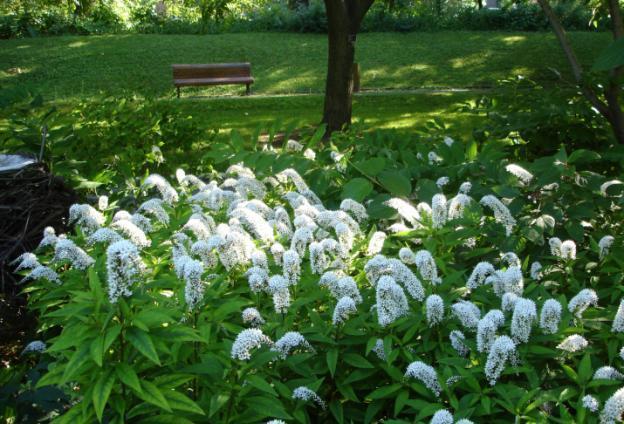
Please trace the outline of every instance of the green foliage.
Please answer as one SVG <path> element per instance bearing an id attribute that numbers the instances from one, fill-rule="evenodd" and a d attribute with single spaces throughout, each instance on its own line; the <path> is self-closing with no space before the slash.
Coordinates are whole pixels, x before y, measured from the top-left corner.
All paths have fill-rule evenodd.
<path id="1" fill-rule="evenodd" d="M 383 420 L 399 423 L 426 421 L 439 409 L 448 408 L 458 418 L 508 423 L 517 417 L 527 421 L 596 422 L 596 417 L 580 407 L 583 395 L 592 394 L 603 403 L 620 384 L 591 378 L 596 369 L 607 364 L 623 369 L 617 353 L 624 342 L 621 333 L 610 332 L 611 324 L 622 295 L 617 289 L 624 281 L 622 185 L 603 186 L 607 180 L 622 179 L 622 170 L 601 170 L 602 155 L 589 151 L 560 151 L 534 160 L 523 160 L 516 149 L 499 142 L 475 143 L 441 142 L 441 123 L 431 122 L 428 141 L 378 134 L 339 134 L 324 148 L 312 134 L 300 142 L 316 151 L 315 161 L 295 146 L 272 147 L 237 135 L 226 141 L 214 141 L 200 158 L 221 172 L 239 162 L 253 169 L 258 178 L 274 176 L 286 168 L 295 168 L 329 209 L 337 209 L 342 197 L 360 196 L 369 214 L 345 263 L 344 272 L 354 278 L 363 298 L 355 314 L 339 326 L 331 324 L 335 301 L 310 268 L 310 258 L 305 254 L 298 284 L 290 288 L 292 301 L 287 313 L 276 313 L 269 293 L 252 293 L 245 276 L 246 266 L 226 270 L 221 263 L 203 274 L 205 293 L 198 309 L 189 312 L 184 299 L 185 281 L 177 277 L 171 251 L 173 234 L 183 226 L 193 212 L 188 199 L 194 188 L 180 188 L 181 201 L 167 209 L 172 221 L 169 225 L 154 223 L 150 246 L 140 252 L 148 270 L 129 295 L 112 304 L 107 297 L 106 253 L 103 245 L 88 246 L 80 228 L 71 237 L 97 261 L 86 274 L 64 263 L 57 263 L 63 285 L 39 281 L 27 284 L 31 307 L 41 315 L 42 331 L 50 343 L 46 353 L 54 362 L 38 387 L 52 385 L 62 388 L 76 403 L 58 422 L 140 422 L 158 414 L 164 422 L 257 422 L 275 418 L 296 422 L 372 422 Z M 496 385 L 490 385 L 483 372 L 488 355 L 477 351 L 473 332 L 467 331 L 468 358 L 460 356 L 449 343 L 449 332 L 463 328 L 447 309 L 456 300 L 469 297 L 484 313 L 501 305 L 488 284 L 470 291 L 464 285 L 476 263 L 487 260 L 501 268 L 500 254 L 512 251 L 519 256 L 524 277 L 523 296 L 541 304 L 551 297 L 563 302 L 562 322 L 556 334 L 545 334 L 535 324 L 529 342 L 517 345 L 518 363 L 508 364 Z M 375 289 L 364 273 L 369 234 L 377 228 L 390 232 L 381 253 L 394 259 L 402 247 L 429 250 L 435 259 L 442 281 L 438 286 L 425 282 L 424 276 L 411 266 L 424 283 L 426 294 L 441 295 L 447 310 L 444 326 L 428 326 L 422 302 L 410 300 L 408 314 L 383 328 L 377 320 Z M 386 228 L 397 221 L 396 211 L 382 204 L 389 197 L 399 195 L 412 203 L 430 202 L 434 193 L 454 194 L 465 180 L 472 182 L 471 196 L 476 200 L 489 193 L 504 198 L 517 223 L 510 235 L 478 202 L 471 203 L 463 217 L 436 228 L 425 214 L 419 227 L 393 234 Z M 315 350 L 299 349 L 282 359 L 265 346 L 253 351 L 250 361 L 231 359 L 233 340 L 247 325 L 241 318 L 242 309 L 255 306 L 267 322 L 260 328 L 274 341 L 289 331 L 299 331 Z M 404 377 L 407 365 L 418 359 L 434 366 L 443 391 L 438 398 L 417 380 Z M 580 319 L 567 311 L 567 302 L 584 287 L 597 291 L 600 307 L 590 307 Z M 578 247 L 574 260 L 552 256 L 547 240 L 554 236 L 575 240 Z M 565 353 L 556 347 L 568 334 L 579 333 L 590 342 L 586 353 Z M 328 406 L 324 409 L 292 398 L 293 389 L 303 385 L 315 391 Z M 270 190 L 264 200 L 270 207 L 283 204 L 282 195 L 295 187 L 287 183 Z M 505 169 L 509 163 L 520 164 L 534 176 L 525 184 Z M 616 237 L 608 255 L 600 255 L 597 241 L 607 233 Z M 541 280 L 529 276 L 530 263 L 539 260 L 545 268 Z M 219 222 L 227 222 L 226 205 L 216 210 L 202 209 Z M 269 275 L 282 273 L 282 267 L 269 255 Z M 40 261 L 48 263 L 52 251 L 40 251 Z M 509 332 L 510 315 L 498 334 Z M 449 177 L 450 182 L 439 189 L 438 178 Z M 226 180 L 213 172 L 204 179 Z M 431 162 L 428 153 L 435 152 L 439 159 Z M 107 224 L 115 210 L 106 210 Z M 385 355 L 379 357 L 379 339 Z M 257 248 L 269 249 L 256 239 Z M 143 194 L 135 188 L 136 199 Z"/>
<path id="2" fill-rule="evenodd" d="M 20 101 L 14 108 L 10 108 L 11 114 L 8 121 L 8 131 L 0 135 L 0 141 L 3 151 L 10 152 L 21 151 L 39 156 L 42 148 L 42 129 L 46 133 L 43 159 L 51 165 L 51 171 L 69 178 L 77 189 L 92 191 L 103 185 L 120 188 L 132 183 L 134 176 L 139 176 L 149 169 L 157 169 L 161 172 L 167 173 L 175 170 L 164 157 L 174 161 L 185 156 L 189 164 L 197 163 L 190 154 L 195 143 L 208 141 L 215 135 L 206 130 L 199 129 L 192 118 L 184 115 L 172 106 L 135 98 L 106 98 L 97 102 L 80 102 L 68 112 L 59 112 L 56 107 L 46 105 L 38 95 L 29 102 Z"/>
<path id="3" fill-rule="evenodd" d="M 563 143 L 570 149 L 588 148 L 599 150 L 614 148 L 612 154 L 605 157 L 608 162 L 619 162 L 623 156 L 621 146 L 613 146 L 612 132 L 607 121 L 595 111 L 580 92 L 571 88 L 546 89 L 538 83 L 525 78 L 501 81 L 499 88 L 495 94 L 487 94 L 480 97 L 475 104 L 469 104 L 463 109 L 486 116 L 484 125 L 475 127 L 474 135 L 477 140 L 483 141 L 489 138 L 505 139 L 515 144 L 523 145 L 527 155 L 532 157 L 555 153 Z"/>

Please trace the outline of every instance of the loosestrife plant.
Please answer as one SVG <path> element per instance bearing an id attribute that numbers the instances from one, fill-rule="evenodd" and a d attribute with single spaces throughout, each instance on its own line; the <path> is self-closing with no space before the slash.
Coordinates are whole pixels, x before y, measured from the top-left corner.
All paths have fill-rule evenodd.
<path id="1" fill-rule="evenodd" d="M 24 348 L 26 354 L 48 355 L 53 361 L 38 386 L 57 385 L 73 399 L 59 422 L 147 422 L 156 415 L 160 422 L 421 422 L 448 423 L 537 421 L 617 423 L 624 409 L 624 335 L 624 315 L 619 287 L 623 278 L 621 223 L 614 225 L 605 213 L 623 207 L 621 198 L 602 187 L 602 179 L 577 170 L 562 152 L 547 166 L 501 162 L 501 158 L 451 141 L 403 158 L 414 168 L 416 191 L 399 189 L 397 170 L 366 177 L 392 194 L 367 201 L 347 190 L 336 200 L 309 186 L 316 171 L 307 179 L 293 168 L 281 167 L 279 172 L 263 173 L 238 162 L 206 179 L 179 170 L 174 180 L 150 174 L 138 190 L 135 210 L 117 210 L 102 198 L 97 208 L 82 203 L 70 209 L 73 234 L 58 234 L 48 228 L 37 251 L 20 256 L 15 264 L 30 295 L 30 306 L 41 315 L 41 339 Z M 349 151 L 322 155 L 291 141 L 286 147 L 289 153 L 343 181 L 355 159 Z M 563 205 L 583 191 L 595 201 L 596 211 L 563 210 Z"/>

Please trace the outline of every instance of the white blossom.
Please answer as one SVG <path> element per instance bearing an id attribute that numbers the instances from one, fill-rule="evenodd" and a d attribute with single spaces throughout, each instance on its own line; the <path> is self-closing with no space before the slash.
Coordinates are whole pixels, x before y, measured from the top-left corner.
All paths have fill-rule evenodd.
<path id="1" fill-rule="evenodd" d="M 624 380 L 624 375 L 616 369 L 610 366 L 603 366 L 596 370 L 593 376 L 594 380 L 598 379 L 613 380 Z"/>
<path id="2" fill-rule="evenodd" d="M 560 249 L 561 249 L 561 258 L 564 259 L 572 260 L 576 259 L 576 245 L 574 241 L 570 240 L 565 240 L 567 241 L 562 242 Z"/>
<path id="3" fill-rule="evenodd" d="M 612 332 L 615 333 L 620 333 L 624 332 L 624 299 L 622 299 L 618 307 L 612 326 Z"/>
<path id="4" fill-rule="evenodd" d="M 332 323 L 335 325 L 341 324 L 347 320 L 349 316 L 357 312 L 356 302 L 349 296 L 343 296 L 337 303 L 333 313 Z"/>
<path id="5" fill-rule="evenodd" d="M 511 325 L 511 333 L 516 343 L 524 343 L 528 342 L 530 336 L 533 323 L 537 320 L 537 316 L 536 305 L 531 299 L 519 298 L 515 304 Z"/>
<path id="6" fill-rule="evenodd" d="M 424 363 L 420 361 L 416 361 L 409 364 L 405 373 L 405 377 L 414 378 L 418 380 L 422 383 L 437 396 L 439 396 L 442 389 L 441 388 L 436 371 L 433 367 Z"/>
<path id="7" fill-rule="evenodd" d="M 399 250 L 399 257 L 402 262 L 409 265 L 415 265 L 416 263 L 416 256 L 412 250 L 406 247 L 404 247 Z"/>
<path id="8" fill-rule="evenodd" d="M 177 202 L 179 199 L 178 193 L 176 191 L 165 178 L 157 174 L 152 174 L 146 178 L 142 185 L 142 188 L 147 189 L 154 187 L 157 189 L 161 196 L 163 201 L 170 205 Z"/>
<path id="9" fill-rule="evenodd" d="M 310 160 L 313 161 L 316 159 L 316 154 L 312 149 L 308 148 L 306 148 L 303 153 L 303 155 L 305 158 Z"/>
<path id="10" fill-rule="evenodd" d="M 504 316 L 501 310 L 490 310 L 479 322 L 477 328 L 477 351 L 482 352 L 488 352 L 491 345 L 495 342 L 497 329 L 504 324 Z"/>
<path id="11" fill-rule="evenodd" d="M 448 176 L 442 176 L 436 180 L 436 185 L 437 185 L 439 189 L 441 189 L 450 182 L 450 180 Z"/>
<path id="12" fill-rule="evenodd" d="M 429 165 L 434 165 L 438 164 L 444 160 L 436 153 L 437 152 L 431 151 L 428 154 L 428 161 Z"/>
<path id="13" fill-rule="evenodd" d="M 38 246 L 38 249 L 41 248 L 49 246 L 54 246 L 56 243 L 58 239 L 56 235 L 55 231 L 53 227 L 48 226 L 44 229 L 43 233 L 43 237 L 41 241 Z"/>
<path id="14" fill-rule="evenodd" d="M 279 313 L 286 313 L 290 305 L 290 294 L 288 288 L 289 284 L 287 279 L 280 275 L 274 275 L 269 279 L 268 288 L 269 293 L 272 294 L 275 312 Z"/>
<path id="15" fill-rule="evenodd" d="M 284 183 L 290 180 L 295 186 L 298 192 L 310 189 L 308 186 L 303 179 L 297 171 L 291 168 L 279 172 L 276 176 L 279 181 Z"/>
<path id="16" fill-rule="evenodd" d="M 481 317 L 480 318 L 481 313 L 477 306 L 471 302 L 463 300 L 460 300 L 452 305 L 451 308 L 456 318 L 461 322 L 462 326 L 468 329 L 473 330 L 477 329 L 478 323 Z"/>
<path id="17" fill-rule="evenodd" d="M 445 136 L 443 140 L 444 144 L 450 147 L 454 144 L 454 140 L 450 137 L 449 136 Z"/>
<path id="18" fill-rule="evenodd" d="M 29 353 L 41 353 L 45 351 L 47 346 L 44 342 L 40 340 L 36 340 L 31 342 L 26 345 L 21 354 L 22 355 Z"/>
<path id="19" fill-rule="evenodd" d="M 272 347 L 273 343 L 269 337 L 265 335 L 261 330 L 253 328 L 254 329 L 245 329 L 238 334 L 232 346 L 231 352 L 231 356 L 233 359 L 244 360 L 249 360 L 251 357 L 251 351 L 254 349 L 259 348 L 263 345 L 268 345 Z"/>
<path id="20" fill-rule="evenodd" d="M 384 327 L 392 323 L 399 318 L 407 314 L 409 310 L 407 299 L 403 290 L 395 281 L 391 276 L 382 276 L 377 283 L 376 292 L 376 300 L 378 319 L 379 324 Z"/>
<path id="21" fill-rule="evenodd" d="M 465 343 L 465 336 L 462 331 L 456 330 L 452 330 L 450 333 L 449 338 L 451 342 L 451 346 L 455 349 L 460 356 L 465 356 L 469 353 L 469 349 Z"/>
<path id="22" fill-rule="evenodd" d="M 129 220 L 119 220 L 111 224 L 111 229 L 116 230 L 125 236 L 128 237 L 131 242 L 138 247 L 141 248 L 149 247 L 151 245 L 151 241 L 147 237 L 145 233 L 137 226 Z"/>
<path id="23" fill-rule="evenodd" d="M 293 399 L 297 400 L 301 400 L 305 402 L 312 401 L 319 405 L 322 409 L 326 408 L 325 402 L 312 390 L 304 386 L 301 386 L 294 389 L 292 395 Z"/>
<path id="24" fill-rule="evenodd" d="M 368 219 L 368 215 L 364 206 L 360 203 L 352 199 L 344 199 L 340 205 L 340 209 L 346 212 L 351 214 L 356 221 L 361 222 Z"/>
<path id="25" fill-rule="evenodd" d="M 201 262 L 192 259 L 187 261 L 184 266 L 185 294 L 185 301 L 189 310 L 194 310 L 199 303 L 203 300 L 205 286 L 201 279 L 204 270 L 202 262 Z"/>
<path id="26" fill-rule="evenodd" d="M 86 252 L 69 239 L 59 239 L 55 245 L 55 252 L 52 261 L 62 261 L 66 260 L 70 262 L 73 267 L 79 270 L 84 270 L 94 264 L 95 260 L 89 256 Z"/>
<path id="27" fill-rule="evenodd" d="M 595 291 L 591 289 L 583 289 L 576 295 L 572 298 L 568 304 L 568 310 L 572 313 L 574 313 L 577 318 L 581 318 L 585 310 L 590 306 L 598 306 L 598 297 Z"/>
<path id="28" fill-rule="evenodd" d="M 194 243 L 191 247 L 191 254 L 198 256 L 201 260 L 205 268 L 210 269 L 214 268 L 218 265 L 219 259 L 215 251 L 216 246 L 212 244 L 205 240 L 199 240 Z"/>
<path id="29" fill-rule="evenodd" d="M 367 256 L 373 256 L 381 252 L 383 248 L 384 243 L 387 236 L 385 232 L 377 231 L 372 236 L 369 242 L 368 247 L 366 253 Z"/>
<path id="30" fill-rule="evenodd" d="M 253 327 L 258 327 L 264 324 L 265 322 L 260 313 L 256 308 L 250 307 L 243 310 L 241 315 L 243 322 L 252 326 Z"/>
<path id="31" fill-rule="evenodd" d="M 454 423 L 454 419 L 452 414 L 447 410 L 445 409 L 441 409 L 443 410 L 438 410 L 432 417 L 430 424 L 452 424 Z"/>
<path id="32" fill-rule="evenodd" d="M 442 279 L 438 277 L 438 273 L 436 264 L 434 259 L 430 252 L 426 250 L 421 250 L 416 253 L 415 258 L 415 263 L 421 276 L 426 280 L 435 285 L 441 284 Z"/>
<path id="33" fill-rule="evenodd" d="M 448 216 L 447 202 L 446 197 L 442 194 L 437 194 L 433 196 L 431 205 L 432 213 L 432 222 L 433 228 L 439 228 L 443 227 L 447 220 Z"/>
<path id="34" fill-rule="evenodd" d="M 541 280 L 543 274 L 542 270 L 543 268 L 540 262 L 536 261 L 531 264 L 530 270 L 530 274 L 531 278 L 537 281 Z"/>
<path id="35" fill-rule="evenodd" d="M 107 278 L 109 298 L 111 303 L 116 303 L 121 296 L 129 297 L 132 294 L 131 287 L 140 280 L 141 276 L 145 270 L 145 266 L 140 257 L 136 246 L 129 241 L 125 240 L 121 240 L 110 245 L 107 250 Z"/>
<path id="36" fill-rule="evenodd" d="M 439 296 L 434 294 L 427 297 L 425 304 L 426 306 L 426 316 L 427 322 L 430 327 L 435 326 L 443 322 L 444 317 L 444 304 L 443 299 Z"/>
<path id="37" fill-rule="evenodd" d="M 599 253 L 600 259 L 602 259 L 609 254 L 610 249 L 614 242 L 614 237 L 610 235 L 605 235 L 607 236 L 602 237 L 599 242 L 598 244 L 599 248 Z"/>
<path id="38" fill-rule="evenodd" d="M 310 227 L 300 227 L 302 228 L 297 228 L 294 232 L 291 242 L 290 250 L 296 251 L 300 256 L 304 256 L 306 250 L 308 246 L 314 239 L 313 232 Z"/>
<path id="39" fill-rule="evenodd" d="M 602 411 L 600 415 L 600 420 L 601 424 L 615 424 L 616 422 L 620 422 L 624 413 L 624 387 L 617 390 L 605 403 Z"/>
<path id="40" fill-rule="evenodd" d="M 517 177 L 523 185 L 528 185 L 533 178 L 533 174 L 518 165 L 510 164 L 505 167 L 506 171 L 513 175 Z"/>
<path id="41" fill-rule="evenodd" d="M 594 397 L 590 395 L 585 395 L 582 399 L 582 401 L 583 407 L 594 413 L 598 411 L 600 406 L 599 401 Z"/>
<path id="42" fill-rule="evenodd" d="M 487 277 L 491 275 L 495 272 L 493 265 L 488 262 L 483 261 L 478 263 L 473 270 L 467 282 L 466 287 L 470 289 L 475 289 L 485 283 Z"/>
<path id="43" fill-rule="evenodd" d="M 484 370 L 486 377 L 489 381 L 490 385 L 494 386 L 505 368 L 507 362 L 514 360 L 516 350 L 516 346 L 510 337 L 503 335 L 496 338 L 490 349 Z"/>
<path id="44" fill-rule="evenodd" d="M 375 345 L 372 350 L 377 356 L 380 360 L 385 361 L 386 361 L 386 356 L 384 347 L 384 343 L 382 339 L 377 339 L 375 343 Z"/>
<path id="45" fill-rule="evenodd" d="M 107 209 L 109 204 L 109 200 L 108 196 L 102 195 L 98 197 L 98 209 L 101 211 L 103 211 Z"/>
<path id="46" fill-rule="evenodd" d="M 540 319 L 540 327 L 545 334 L 554 334 L 558 332 L 558 329 L 561 318 L 562 306 L 557 300 L 553 299 L 549 299 L 544 302 L 541 310 Z"/>
<path id="47" fill-rule="evenodd" d="M 448 202 L 448 220 L 452 220 L 462 218 L 466 209 L 472 202 L 472 198 L 463 193 L 459 193 Z"/>
<path id="48" fill-rule="evenodd" d="M 377 255 L 368 261 L 364 268 L 367 278 L 372 285 L 377 284 L 378 279 L 385 275 L 391 276 L 395 281 L 404 285 L 408 292 L 414 299 L 419 301 L 424 299 L 424 289 L 421 283 L 413 272 L 404 264 L 400 260 L 387 258 L 382 255 Z"/>
<path id="49" fill-rule="evenodd" d="M 290 354 L 297 349 L 309 351 L 314 352 L 314 350 L 305 338 L 298 332 L 291 331 L 286 333 L 278 340 L 275 343 L 271 350 L 275 351 L 279 353 L 282 359 L 286 359 Z"/>
<path id="50" fill-rule="evenodd" d="M 561 251 L 562 241 L 557 237 L 553 237 L 549 239 L 549 248 L 550 246 L 551 255 L 558 257 L 561 257 Z"/>
<path id="51" fill-rule="evenodd" d="M 459 193 L 466 194 L 467 194 L 471 191 L 472 187 L 472 184 L 469 182 L 465 182 L 461 184 L 459 189 Z"/>
<path id="52" fill-rule="evenodd" d="M 392 198 L 387 200 L 384 204 L 396 210 L 401 217 L 407 221 L 414 227 L 416 228 L 420 226 L 420 221 L 421 219 L 420 214 L 417 209 L 404 200 L 397 198 Z"/>
<path id="53" fill-rule="evenodd" d="M 516 221 L 511 214 L 509 210 L 499 199 L 492 195 L 486 195 L 480 200 L 480 204 L 491 209 L 493 211 L 495 220 L 506 228 L 506 235 L 510 236 L 513 229 L 516 224 Z"/>
<path id="54" fill-rule="evenodd" d="M 294 250 L 289 250 L 284 252 L 282 262 L 283 260 L 283 275 L 288 281 L 290 285 L 296 285 L 299 281 L 301 273 L 301 258 L 298 253 Z"/>
<path id="55" fill-rule="evenodd" d="M 58 284 L 62 283 L 58 275 L 55 271 L 50 268 L 46 266 L 40 265 L 35 268 L 25 277 L 20 281 L 22 282 L 26 281 L 31 280 L 45 279 L 51 282 Z"/>
<path id="56" fill-rule="evenodd" d="M 105 223 L 105 218 L 103 214 L 88 204 L 75 204 L 70 206 L 68 223 L 70 224 L 74 223 L 87 233 L 91 233 L 101 227 Z"/>
<path id="57" fill-rule="evenodd" d="M 104 243 L 109 244 L 118 241 L 122 240 L 124 238 L 120 234 L 113 230 L 109 228 L 100 228 L 88 237 L 86 241 L 88 245 L 93 245 L 99 243 Z"/>
<path id="58" fill-rule="evenodd" d="M 288 151 L 293 151 L 298 152 L 303 150 L 304 149 L 304 145 L 303 145 L 296 140 L 292 139 L 287 140 L 287 141 L 285 145 L 285 149 Z"/>
<path id="59" fill-rule="evenodd" d="M 142 203 L 137 211 L 152 215 L 157 221 L 165 225 L 169 225 L 169 216 L 168 214 L 162 205 L 163 201 L 157 198 L 152 198 Z"/>
<path id="60" fill-rule="evenodd" d="M 588 345 L 587 340 L 583 337 L 577 334 L 569 336 L 562 341 L 556 348 L 569 352 L 573 353 L 585 349 Z"/>
<path id="61" fill-rule="evenodd" d="M 285 250 L 282 244 L 276 242 L 276 243 L 272 244 L 270 250 L 273 257 L 274 261 L 277 265 L 281 265 L 282 263 L 283 253 L 284 255 Z"/>
<path id="62" fill-rule="evenodd" d="M 41 265 L 38 260 L 37 256 L 35 254 L 28 252 L 24 252 L 10 263 L 13 264 L 18 264 L 14 271 L 16 273 L 22 270 L 26 269 L 31 270 Z"/>
<path id="63" fill-rule="evenodd" d="M 520 297 L 514 293 L 510 292 L 506 292 L 502 297 L 501 305 L 501 309 L 505 312 L 511 312 L 514 310 L 516 302 Z"/>

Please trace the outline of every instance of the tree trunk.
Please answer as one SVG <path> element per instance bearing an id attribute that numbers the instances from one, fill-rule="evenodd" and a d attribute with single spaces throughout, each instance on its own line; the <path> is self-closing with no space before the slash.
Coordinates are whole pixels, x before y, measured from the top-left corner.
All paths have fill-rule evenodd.
<path id="1" fill-rule="evenodd" d="M 481 10 L 483 7 L 483 0 L 477 0 L 477 5 L 479 10 Z"/>
<path id="2" fill-rule="evenodd" d="M 575 80 L 586 98 L 604 117 L 609 123 L 616 139 L 620 144 L 624 144 L 624 114 L 619 103 L 619 95 L 621 90 L 619 80 L 622 70 L 622 66 L 611 71 L 609 81 L 604 90 L 605 101 L 601 100 L 594 90 L 584 80 L 584 72 L 577 58 L 570 42 L 559 20 L 550 6 L 548 0 L 537 0 L 548 19 L 571 67 Z M 624 25 L 622 22 L 621 11 L 619 7 L 618 0 L 608 0 L 608 5 L 613 23 L 613 31 L 614 39 L 621 37 L 624 33 Z"/>
<path id="3" fill-rule="evenodd" d="M 325 0 L 326 11 L 328 20 L 328 65 L 325 94 L 324 109 L 322 122 L 327 125 L 326 138 L 334 131 L 339 131 L 350 125 L 352 113 L 353 72 L 356 36 L 361 22 L 374 0 Z"/>

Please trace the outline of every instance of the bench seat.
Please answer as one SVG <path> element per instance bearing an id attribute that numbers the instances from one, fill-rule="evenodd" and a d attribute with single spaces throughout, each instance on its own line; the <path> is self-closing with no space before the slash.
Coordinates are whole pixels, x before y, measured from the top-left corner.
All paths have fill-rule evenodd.
<path id="1" fill-rule="evenodd" d="M 180 97 L 180 87 L 189 86 L 201 86 L 214 85 L 237 84 L 246 85 L 246 94 L 250 94 L 250 85 L 254 83 L 254 79 L 251 75 L 251 67 L 250 63 L 215 63 L 211 64 L 176 64 L 172 65 L 173 77 L 173 83 L 177 90 L 178 97 Z"/>
<path id="2" fill-rule="evenodd" d="M 199 78 L 177 79 L 174 80 L 174 86 L 194 86 L 211 85 L 234 84 L 252 84 L 255 80 L 251 77 L 223 77 L 219 78 Z"/>

